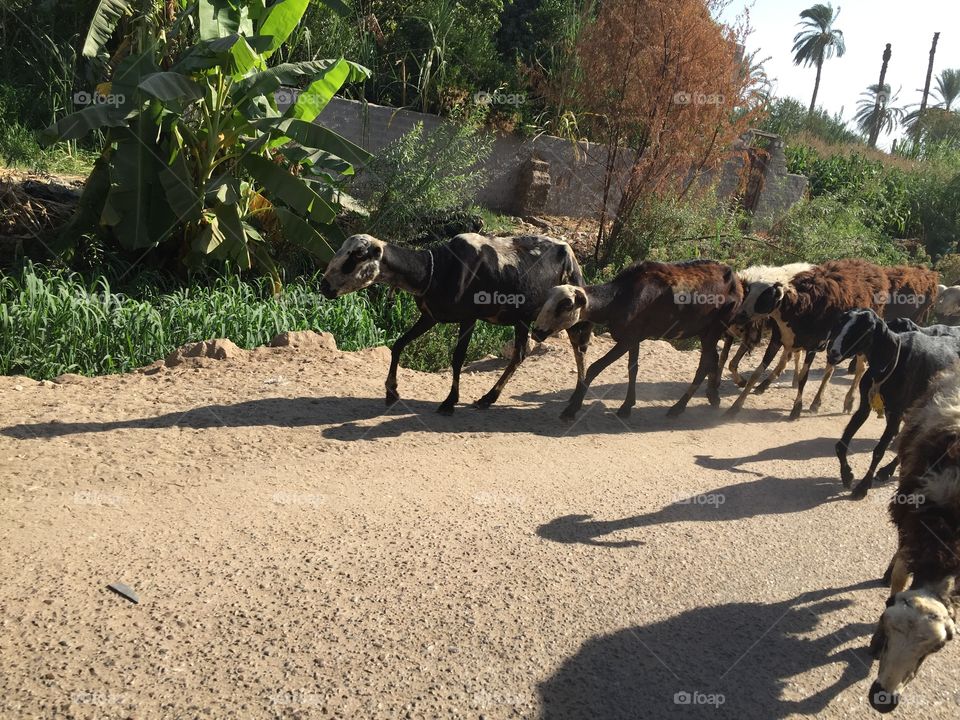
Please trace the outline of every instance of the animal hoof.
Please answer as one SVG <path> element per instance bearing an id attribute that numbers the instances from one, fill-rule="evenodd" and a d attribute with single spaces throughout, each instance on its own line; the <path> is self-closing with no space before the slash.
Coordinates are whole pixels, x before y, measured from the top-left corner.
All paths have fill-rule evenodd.
<path id="1" fill-rule="evenodd" d="M 853 489 L 851 495 L 851 499 L 858 500 L 864 499 L 867 495 L 869 488 L 869 486 L 862 482 Z"/>
<path id="2" fill-rule="evenodd" d="M 575 420 L 577 411 L 567 409 L 562 412 L 560 416 L 560 420 L 567 422 L 572 422 Z"/>
<path id="3" fill-rule="evenodd" d="M 682 414 L 685 408 L 682 406 L 674 405 L 667 411 L 666 416 L 669 418 L 673 418 L 677 417 Z"/>
<path id="4" fill-rule="evenodd" d="M 724 418 L 732 418 L 736 416 L 741 410 L 741 406 L 734 405 L 727 409 L 727 410 L 724 414 Z"/>
<path id="5" fill-rule="evenodd" d="M 819 412 L 820 407 L 820 403 L 812 403 L 808 411 L 815 414 Z"/>
<path id="6" fill-rule="evenodd" d="M 741 388 L 745 387 L 747 382 L 746 379 L 742 378 L 735 378 L 734 381 L 737 387 Z"/>
<path id="7" fill-rule="evenodd" d="M 495 398 L 491 398 L 485 395 L 473 403 L 473 406 L 477 409 L 486 410 L 495 402 Z"/>
<path id="8" fill-rule="evenodd" d="M 385 404 L 387 407 L 391 406 L 400 400 L 399 393 L 395 390 L 387 390 L 385 398 Z"/>
<path id="9" fill-rule="evenodd" d="M 851 413 L 853 409 L 853 399 L 844 399 L 843 412 L 847 414 Z"/>
<path id="10" fill-rule="evenodd" d="M 439 406 L 436 411 L 439 415 L 450 416 L 454 414 L 455 407 L 454 403 L 449 403 L 445 402 Z"/>
<path id="11" fill-rule="evenodd" d="M 765 384 L 760 384 L 753 390 L 753 394 L 757 395 L 761 395 L 768 389 L 769 385 Z"/>
<path id="12" fill-rule="evenodd" d="M 632 408 L 628 406 L 621 406 L 616 412 L 617 416 L 624 419 L 631 417 Z"/>
<path id="13" fill-rule="evenodd" d="M 794 421 L 800 418 L 802 409 L 802 406 L 794 406 L 789 416 L 789 420 Z"/>
<path id="14" fill-rule="evenodd" d="M 718 393 L 716 394 L 712 393 L 708 395 L 708 402 L 712 407 L 717 408 L 720 406 L 721 401 L 720 397 Z"/>

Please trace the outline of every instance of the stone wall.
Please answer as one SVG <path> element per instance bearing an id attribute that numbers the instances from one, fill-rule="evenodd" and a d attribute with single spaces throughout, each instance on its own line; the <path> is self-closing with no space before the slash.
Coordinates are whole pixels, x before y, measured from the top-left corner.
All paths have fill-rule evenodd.
<path id="1" fill-rule="evenodd" d="M 520 215 L 541 213 L 549 215 L 582 217 L 595 215 L 602 204 L 607 151 L 605 146 L 581 142 L 577 143 L 546 135 L 524 140 L 513 135 L 496 134 L 491 153 L 484 166 L 486 182 L 477 192 L 476 203 L 493 210 Z M 446 120 L 435 116 L 336 98 L 324 110 L 318 121 L 374 154 L 409 131 L 418 123 L 423 123 L 426 132 L 436 128 Z M 806 178 L 787 174 L 781 143 L 778 154 L 766 168 L 754 209 L 759 224 L 770 224 L 806 193 Z M 735 152 L 721 170 L 718 185 L 718 195 L 727 197 L 738 189 L 746 161 L 747 153 Z M 619 198 L 618 189 L 631 164 L 621 156 L 618 165 L 618 180 L 611 187 L 608 208 L 615 208 Z M 359 176 L 361 197 L 364 178 Z"/>

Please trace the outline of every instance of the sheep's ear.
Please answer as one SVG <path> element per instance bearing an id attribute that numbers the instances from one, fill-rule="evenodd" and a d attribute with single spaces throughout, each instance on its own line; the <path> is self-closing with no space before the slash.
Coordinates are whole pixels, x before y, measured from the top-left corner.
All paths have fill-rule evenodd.
<path id="1" fill-rule="evenodd" d="M 382 258 L 383 252 L 383 248 L 380 244 L 371 243 L 366 252 L 365 257 L 367 259 L 378 260 Z"/>
<path id="2" fill-rule="evenodd" d="M 576 288 L 574 292 L 574 303 L 575 307 L 583 307 L 586 305 L 587 299 L 584 291 L 580 288 Z"/>
<path id="3" fill-rule="evenodd" d="M 949 607 L 951 603 L 951 596 L 955 589 L 955 577 L 945 577 L 930 589 L 940 598 L 942 602 Z"/>

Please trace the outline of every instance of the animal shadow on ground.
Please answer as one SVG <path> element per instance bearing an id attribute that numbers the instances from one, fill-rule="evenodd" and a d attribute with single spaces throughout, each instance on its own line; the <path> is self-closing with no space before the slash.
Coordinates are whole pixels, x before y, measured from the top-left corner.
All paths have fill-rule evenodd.
<path id="1" fill-rule="evenodd" d="M 872 581 L 844 588 L 812 591 L 782 602 L 737 602 L 688 610 L 665 620 L 628 628 L 586 640 L 576 654 L 564 661 L 552 676 L 537 686 L 542 703 L 541 720 L 632 720 L 639 718 L 777 719 L 797 715 L 813 715 L 823 710 L 837 694 L 868 677 L 871 661 L 865 646 L 841 649 L 848 642 L 866 636 L 873 629 L 871 624 L 854 623 L 827 634 L 814 635 L 827 615 L 845 610 L 853 601 L 830 596 L 873 587 Z M 817 675 L 837 679 L 812 694 L 790 680 L 804 673 L 838 663 L 843 670 L 826 670 Z"/>
<path id="2" fill-rule="evenodd" d="M 561 543 L 575 543 L 614 548 L 633 547 L 643 543 L 638 540 L 604 540 L 605 536 L 621 531 L 679 522 L 705 522 L 732 521 L 758 516 L 804 512 L 820 505 L 838 499 L 842 487 L 838 481 L 826 481 L 821 478 L 784 478 L 765 476 L 753 481 L 736 483 L 696 495 L 681 497 L 656 511 L 613 520 L 594 520 L 592 515 L 575 514 L 558 517 L 538 527 L 536 533 L 540 538 Z"/>
<path id="3" fill-rule="evenodd" d="M 623 421 L 613 413 L 619 405 L 603 405 L 598 397 L 583 408 L 574 424 L 559 420 L 560 404 L 535 407 L 510 405 L 509 397 L 488 410 L 480 411 L 462 404 L 453 417 L 440 416 L 435 412 L 440 400 L 404 399 L 386 408 L 382 398 L 324 396 L 320 397 L 272 397 L 229 404 L 203 405 L 149 417 L 102 421 L 26 423 L 0 428 L 0 434 L 19 439 L 49 438 L 126 429 L 158 429 L 175 427 L 197 429 L 228 427 L 308 427 L 328 425 L 321 433 L 326 438 L 346 441 L 400 436 L 408 432 L 467 432 L 530 433 L 547 437 L 577 436 L 587 434 L 614 434 L 639 431 L 665 431 L 711 427 L 722 423 L 722 413 L 706 405 L 691 406 L 683 416 L 674 420 L 664 417 L 667 407 L 636 407 L 631 418 Z M 771 419 L 775 412 L 759 409 L 743 413 L 745 420 Z"/>
<path id="4" fill-rule="evenodd" d="M 818 457 L 835 457 L 835 445 L 840 435 L 836 438 L 826 437 L 804 439 L 784 445 L 766 448 L 752 455 L 729 458 L 720 458 L 708 455 L 695 455 L 695 462 L 702 467 L 713 470 L 721 470 L 758 475 L 759 473 L 740 467 L 752 463 L 781 460 L 805 461 Z M 876 442 L 863 438 L 855 438 L 851 444 L 850 453 L 871 451 Z"/>

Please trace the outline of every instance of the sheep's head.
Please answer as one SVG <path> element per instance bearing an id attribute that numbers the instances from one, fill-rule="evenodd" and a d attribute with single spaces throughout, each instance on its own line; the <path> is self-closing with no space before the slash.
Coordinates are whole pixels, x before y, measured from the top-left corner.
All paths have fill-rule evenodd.
<path id="1" fill-rule="evenodd" d="M 866 352 L 870 346 L 875 333 L 883 324 L 881 319 L 871 309 L 851 309 L 842 314 L 831 329 L 827 355 L 828 363 L 835 365 L 858 354 Z"/>
<path id="2" fill-rule="evenodd" d="M 954 637 L 956 630 L 950 598 L 954 581 L 950 579 L 936 588 L 927 588 L 902 592 L 894 596 L 881 618 L 871 644 L 871 650 L 879 662 L 878 674 L 870 689 L 868 698 L 872 708 L 885 714 L 897 708 L 902 690 L 913 680 L 921 664 L 929 655 L 938 651 Z"/>
<path id="3" fill-rule="evenodd" d="M 785 295 L 785 286 L 781 283 L 753 282 L 744 284 L 744 298 L 734 319 L 735 324 L 745 325 L 751 321 L 771 315 L 779 306 Z"/>
<path id="4" fill-rule="evenodd" d="M 328 298 L 333 298 L 359 290 L 376 282 L 381 272 L 381 264 L 385 243 L 369 235 L 360 234 L 349 236 L 328 264 L 320 286 L 321 293 Z"/>
<path id="5" fill-rule="evenodd" d="M 569 328 L 580 321 L 582 311 L 587 307 L 587 297 L 582 287 L 571 285 L 560 285 L 551 289 L 535 321 L 532 333 L 534 339 L 541 342 L 549 336 L 561 330 Z"/>

